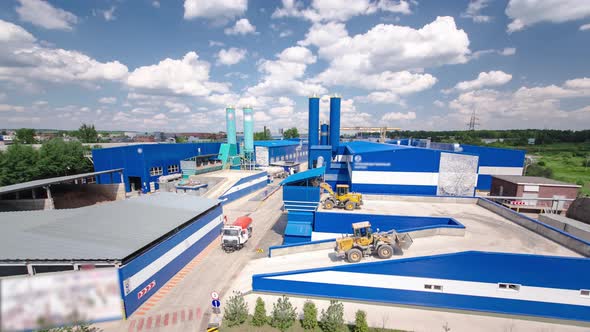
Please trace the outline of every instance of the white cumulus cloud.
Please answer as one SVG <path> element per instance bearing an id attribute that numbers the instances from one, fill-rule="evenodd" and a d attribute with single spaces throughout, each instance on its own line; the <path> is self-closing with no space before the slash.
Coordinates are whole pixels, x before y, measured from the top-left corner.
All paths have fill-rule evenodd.
<path id="1" fill-rule="evenodd" d="M 230 49 L 223 49 L 219 51 L 217 55 L 219 64 L 228 65 L 233 65 L 238 63 L 244 59 L 246 55 L 247 51 L 244 49 L 232 48 L 228 48 Z"/>
<path id="2" fill-rule="evenodd" d="M 512 32 L 519 31 L 538 23 L 544 22 L 561 23 L 581 19 L 586 17 L 590 17 L 590 1 L 582 0 L 510 0 L 506 9 L 506 15 L 512 20 L 507 27 L 507 32 Z"/>
<path id="3" fill-rule="evenodd" d="M 230 35 L 237 35 L 256 34 L 256 27 L 251 24 L 248 19 L 244 18 L 239 20 L 238 20 L 233 27 L 227 28 L 224 30 L 225 34 Z"/>
<path id="4" fill-rule="evenodd" d="M 259 63 L 258 69 L 263 75 L 261 81 L 254 86 L 247 89 L 248 94 L 255 96 L 262 96 L 292 94 L 304 96 L 308 96 L 314 93 L 324 93 L 326 89 L 319 84 L 302 79 L 309 64 L 315 63 L 317 59 L 309 49 L 299 46 L 284 49 L 281 53 L 276 55 L 277 60 L 264 60 Z"/>
<path id="5" fill-rule="evenodd" d="M 590 125 L 590 107 L 568 109 L 561 107 L 561 101 L 573 98 L 590 98 L 590 78 L 579 78 L 566 81 L 562 86 L 553 85 L 533 87 L 523 87 L 511 92 L 502 92 L 490 89 L 476 90 L 463 93 L 449 103 L 449 108 L 457 112 L 447 115 L 448 120 L 461 123 L 467 120 L 474 109 L 484 128 L 528 128 L 543 127 L 548 128 L 587 129 Z"/>
<path id="6" fill-rule="evenodd" d="M 196 52 L 189 52 L 181 59 L 173 59 L 167 58 L 154 65 L 139 67 L 129 74 L 127 83 L 130 87 L 138 89 L 157 90 L 174 94 L 197 96 L 206 96 L 213 92 L 219 92 L 224 93 L 228 91 L 228 84 L 219 83 L 210 81 L 210 63 L 200 60 Z"/>
<path id="7" fill-rule="evenodd" d="M 468 18 L 473 20 L 473 22 L 480 23 L 485 23 L 491 21 L 491 16 L 483 15 L 481 13 L 482 10 L 486 8 L 489 4 L 490 0 L 473 0 L 469 2 L 467 9 L 461 15 L 461 17 Z"/>
<path id="8" fill-rule="evenodd" d="M 506 73 L 502 71 L 491 71 L 487 72 L 481 72 L 475 80 L 459 82 L 455 87 L 456 90 L 463 91 L 479 89 L 486 87 L 491 87 L 503 85 L 507 83 L 512 79 L 512 75 Z"/>
<path id="9" fill-rule="evenodd" d="M 438 81 L 432 74 L 424 73 L 424 68 L 435 67 L 443 65 L 465 63 L 470 59 L 469 39 L 465 31 L 457 29 L 453 17 L 440 17 L 419 29 L 389 24 L 379 24 L 363 34 L 349 36 L 344 24 L 332 22 L 325 24 L 314 24 L 306 35 L 305 39 L 299 42 L 303 46 L 317 46 L 319 56 L 329 62 L 329 67 L 316 76 L 312 81 L 331 86 L 348 86 L 366 89 L 376 93 L 358 100 L 390 103 L 399 101 L 398 95 L 409 94 L 429 89 Z"/>
<path id="10" fill-rule="evenodd" d="M 403 0 L 379 0 L 375 1 L 367 0 L 313 0 L 308 8 L 305 8 L 302 2 L 294 0 L 282 0 L 282 7 L 276 9 L 272 15 L 273 18 L 296 17 L 306 19 L 313 22 L 346 21 L 355 16 L 372 14 L 380 10 L 383 11 L 404 14 L 410 14 L 411 10 L 409 1 Z"/>
<path id="11" fill-rule="evenodd" d="M 213 1 L 193 0 L 184 0 L 184 19 L 191 19 L 199 17 L 213 19 L 222 17 L 225 18 L 232 18 L 243 14 L 247 11 L 248 1 L 246 0 L 217 0 Z"/>
<path id="12" fill-rule="evenodd" d="M 59 8 L 56 8 L 46 1 L 40 0 L 19 0 L 19 5 L 15 8 L 21 20 L 28 22 L 46 29 L 67 30 L 72 30 L 72 26 L 78 22 L 77 16 L 72 13 Z"/>
<path id="13" fill-rule="evenodd" d="M 416 119 L 416 113 L 414 112 L 400 113 L 402 112 L 391 112 L 384 114 L 381 119 L 383 121 L 393 121 L 408 120 L 412 120 Z"/>
<path id="14" fill-rule="evenodd" d="M 103 104 L 115 104 L 117 102 L 117 98 L 113 97 L 103 97 L 99 99 L 99 102 Z"/>
<path id="15" fill-rule="evenodd" d="M 0 20 L 0 81 L 8 81 L 20 84 L 25 84 L 38 81 L 61 82 L 89 82 L 102 80 L 117 81 L 125 78 L 128 72 L 127 67 L 118 61 L 100 62 L 82 53 L 77 51 L 46 47 L 36 42 L 35 37 L 21 27 L 12 23 Z"/>

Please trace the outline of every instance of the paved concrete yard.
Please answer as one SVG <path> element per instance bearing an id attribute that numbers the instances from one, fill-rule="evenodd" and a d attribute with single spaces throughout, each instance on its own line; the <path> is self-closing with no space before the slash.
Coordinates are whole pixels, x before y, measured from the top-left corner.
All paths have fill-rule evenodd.
<path id="1" fill-rule="evenodd" d="M 403 256 L 393 256 L 397 259 L 470 250 L 491 251 L 567 256 L 580 256 L 575 253 L 539 235 L 529 231 L 475 204 L 473 200 L 466 200 L 462 203 L 435 201 L 422 202 L 411 199 L 410 201 L 398 200 L 366 200 L 362 209 L 350 213 L 364 213 L 427 216 L 451 216 L 466 226 L 465 237 L 451 236 L 437 236 L 415 239 L 412 247 L 405 251 Z M 551 322 L 546 322 L 488 315 L 477 315 L 457 311 L 431 310 L 413 307 L 352 303 L 346 302 L 345 309 L 350 320 L 354 320 L 354 310 L 359 309 L 366 310 L 372 326 L 381 327 L 384 323 L 386 327 L 417 331 L 443 331 L 442 326 L 447 322 L 452 331 L 587 331 L 589 327 L 562 325 Z M 335 258 L 332 249 L 267 258 L 256 259 L 248 263 L 233 283 L 232 289 L 244 292 L 251 291 L 251 277 L 255 274 L 295 270 L 347 264 L 343 261 Z M 269 311 L 276 297 L 272 295 L 263 294 Z M 251 294 L 246 297 L 252 309 L 256 298 L 261 294 Z M 297 308 L 302 308 L 305 298 L 292 298 Z M 372 256 L 363 260 L 367 262 L 380 260 Z M 322 307 L 327 302 L 316 299 L 314 301 Z M 332 210 L 337 213 L 343 210 Z"/>
<path id="2" fill-rule="evenodd" d="M 564 256 L 581 256 L 576 253 L 554 242 L 528 230 L 472 202 L 476 200 L 465 200 L 465 203 L 436 202 L 432 201 L 426 202 L 397 200 L 365 200 L 363 207 L 350 213 L 385 214 L 394 215 L 425 216 L 445 216 L 454 218 L 466 227 L 465 237 L 441 236 L 415 239 L 414 244 L 403 256 L 408 257 L 471 250 L 492 251 Z M 322 212 L 343 212 L 343 210 L 322 210 Z"/>

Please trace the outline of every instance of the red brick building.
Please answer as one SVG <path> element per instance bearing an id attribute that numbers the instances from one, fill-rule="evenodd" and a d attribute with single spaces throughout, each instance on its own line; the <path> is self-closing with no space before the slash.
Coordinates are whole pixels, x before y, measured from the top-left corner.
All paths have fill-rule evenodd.
<path id="1" fill-rule="evenodd" d="M 528 200 L 522 200 L 522 204 L 533 207 L 552 207 L 558 210 L 566 210 L 569 206 L 571 202 L 544 200 L 534 200 L 534 198 L 553 198 L 558 199 L 562 198 L 571 199 L 575 199 L 581 186 L 542 177 L 526 176 L 513 176 L 507 175 L 505 176 L 493 176 L 491 187 L 490 196 L 495 196 L 518 197 L 526 198 Z"/>

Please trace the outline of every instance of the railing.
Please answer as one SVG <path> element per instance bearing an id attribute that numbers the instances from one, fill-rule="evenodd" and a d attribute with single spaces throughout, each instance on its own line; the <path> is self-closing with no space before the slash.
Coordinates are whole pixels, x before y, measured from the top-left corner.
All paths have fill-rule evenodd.
<path id="1" fill-rule="evenodd" d="M 497 196 L 485 196 L 485 198 L 513 209 L 519 210 L 524 209 L 540 210 L 540 212 L 557 214 L 566 209 L 566 203 L 575 201 L 574 199 L 564 198 L 552 198 L 530 197 L 519 197 Z M 548 204 L 538 204 L 539 202 Z"/>

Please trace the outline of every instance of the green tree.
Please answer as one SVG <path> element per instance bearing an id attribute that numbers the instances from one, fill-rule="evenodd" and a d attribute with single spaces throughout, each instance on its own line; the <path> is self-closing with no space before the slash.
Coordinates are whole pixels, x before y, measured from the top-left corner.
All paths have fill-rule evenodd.
<path id="1" fill-rule="evenodd" d="M 304 329 L 308 331 L 312 331 L 316 329 L 318 325 L 318 318 L 317 316 L 318 312 L 317 308 L 313 302 L 308 300 L 304 303 L 303 310 L 303 318 L 301 324 Z"/>
<path id="2" fill-rule="evenodd" d="M 186 136 L 176 136 L 175 134 L 174 139 L 175 137 L 175 142 L 178 143 L 186 143 L 188 140 Z"/>
<path id="3" fill-rule="evenodd" d="M 94 125 L 87 125 L 84 122 L 76 132 L 74 132 L 74 136 L 78 138 L 81 142 L 86 143 L 97 143 L 98 141 L 98 133 L 95 128 Z"/>
<path id="4" fill-rule="evenodd" d="M 296 127 L 294 127 L 289 129 L 288 129 L 283 132 L 283 138 L 287 139 L 294 138 L 299 138 L 300 136 Z"/>
<path id="5" fill-rule="evenodd" d="M 4 129 L 2 130 L 0 135 L 7 135 L 7 131 Z"/>
<path id="6" fill-rule="evenodd" d="M 230 327 L 240 325 L 244 323 L 247 319 L 248 315 L 248 308 L 247 304 L 244 299 L 242 293 L 234 291 L 233 295 L 229 299 L 224 309 L 224 319 Z"/>
<path id="7" fill-rule="evenodd" d="M 283 295 L 282 297 L 278 299 L 276 303 L 273 304 L 273 308 L 271 320 L 271 326 L 272 326 L 284 332 L 294 324 L 296 317 L 296 308 L 293 307 L 287 296 Z"/>
<path id="8" fill-rule="evenodd" d="M 369 329 L 366 317 L 366 312 L 362 311 L 363 310 L 358 310 L 355 315 L 355 325 L 354 332 L 369 332 Z"/>
<path id="9" fill-rule="evenodd" d="M 265 304 L 262 298 L 258 297 L 256 301 L 255 309 L 252 321 L 252 325 L 259 327 L 260 327 L 266 324 L 268 320 L 266 313 Z"/>
<path id="10" fill-rule="evenodd" d="M 34 137 L 35 135 L 35 131 L 34 129 L 26 128 L 22 128 L 17 130 L 16 129 L 15 138 L 16 143 L 27 144 L 33 144 L 36 142 Z"/>
<path id="11" fill-rule="evenodd" d="M 344 308 L 342 303 L 335 300 L 331 300 L 329 306 L 326 310 L 322 310 L 320 324 L 321 329 L 325 332 L 340 332 L 344 331 L 345 327 L 344 322 Z"/>
<path id="12" fill-rule="evenodd" d="M 39 171 L 37 167 L 37 163 L 39 158 L 39 153 L 30 146 L 19 144 L 15 144 L 8 147 L 7 151 L 3 153 L 0 159 L 0 185 L 4 186 L 33 180 L 39 177 Z"/>
<path id="13" fill-rule="evenodd" d="M 551 168 L 542 166 L 538 164 L 532 164 L 527 167 L 525 175 L 530 176 L 538 176 L 542 177 L 551 178 L 553 175 L 553 171 Z"/>
<path id="14" fill-rule="evenodd" d="M 92 165 L 84 156 L 87 151 L 80 142 L 65 142 L 60 138 L 55 138 L 43 144 L 39 152 L 39 159 L 37 165 L 40 177 L 51 177 L 68 175 L 88 172 L 92 171 Z"/>
<path id="15" fill-rule="evenodd" d="M 265 127 L 263 131 L 261 132 L 255 132 L 253 136 L 253 139 L 256 141 L 265 140 L 269 140 L 273 138 L 269 129 Z"/>

